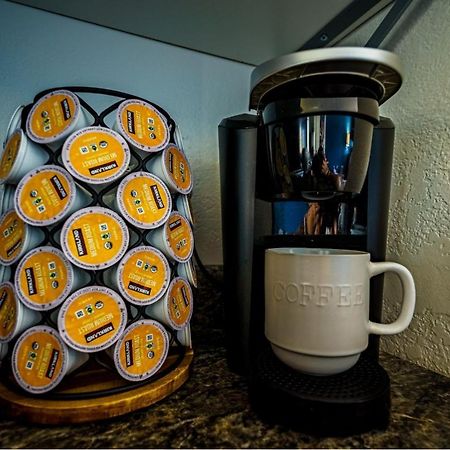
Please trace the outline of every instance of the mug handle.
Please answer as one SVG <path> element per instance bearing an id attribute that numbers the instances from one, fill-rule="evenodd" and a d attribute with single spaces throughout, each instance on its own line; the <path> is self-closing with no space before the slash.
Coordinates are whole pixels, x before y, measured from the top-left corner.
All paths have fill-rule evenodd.
<path id="1" fill-rule="evenodd" d="M 399 277 L 402 284 L 403 293 L 402 306 L 399 316 L 395 321 L 389 324 L 383 324 L 369 321 L 368 326 L 368 332 L 372 334 L 383 335 L 392 335 L 400 333 L 408 327 L 412 319 L 414 311 L 416 298 L 416 293 L 414 281 L 410 271 L 400 264 L 392 262 L 379 262 L 377 263 L 369 262 L 369 274 L 370 278 L 379 274 L 390 271 L 396 273 Z"/>

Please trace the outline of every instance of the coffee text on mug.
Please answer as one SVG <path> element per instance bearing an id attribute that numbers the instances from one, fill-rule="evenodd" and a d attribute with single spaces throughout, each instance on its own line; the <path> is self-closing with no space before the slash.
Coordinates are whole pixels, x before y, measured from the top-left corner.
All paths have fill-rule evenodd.
<path id="1" fill-rule="evenodd" d="M 299 283 L 278 281 L 274 283 L 273 292 L 273 296 L 276 301 L 286 301 L 293 304 L 295 303 L 301 306 L 315 305 L 320 307 L 333 304 L 337 306 L 351 306 L 363 304 L 363 284 L 344 284 L 340 285 L 320 284 L 315 285 L 308 283 Z"/>

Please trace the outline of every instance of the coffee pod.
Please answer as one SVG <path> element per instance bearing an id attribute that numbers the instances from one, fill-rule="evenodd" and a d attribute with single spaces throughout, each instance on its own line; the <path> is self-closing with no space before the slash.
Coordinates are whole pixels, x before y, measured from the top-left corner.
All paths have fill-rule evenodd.
<path id="1" fill-rule="evenodd" d="M 169 285 L 167 292 L 163 298 L 155 303 L 146 307 L 145 311 L 149 316 L 158 320 L 164 324 L 175 330 L 181 330 L 188 324 L 191 318 L 193 310 L 193 297 L 192 290 L 187 280 L 180 277 L 175 277 Z"/>
<path id="2" fill-rule="evenodd" d="M 62 228 L 60 240 L 63 251 L 69 260 L 78 267 L 89 270 L 101 270 L 116 264 L 123 256 L 128 248 L 129 240 L 129 233 L 128 228 L 123 219 L 116 213 L 108 209 L 101 207 L 87 207 L 76 212 L 66 220 Z"/>
<path id="3" fill-rule="evenodd" d="M 102 127 L 88 127 L 79 130 L 71 134 L 65 142 L 62 151 L 62 161 L 67 170 L 77 179 L 92 184 L 101 184 L 113 182 L 119 178 L 126 172 L 130 162 L 130 153 L 128 145 L 122 136 L 112 130 Z"/>
<path id="4" fill-rule="evenodd" d="M 0 215 L 2 214 L 6 211 L 10 209 L 14 208 L 14 198 L 15 188 L 13 185 L 5 184 L 0 184 Z"/>
<path id="5" fill-rule="evenodd" d="M 177 196 L 176 201 L 176 207 L 177 211 L 185 217 L 191 224 L 192 225 L 194 224 L 194 220 L 190 203 L 188 195 L 181 194 Z"/>
<path id="6" fill-rule="evenodd" d="M 190 324 L 188 324 L 182 329 L 177 331 L 176 334 L 177 339 L 181 345 L 185 347 L 192 348 L 192 340 L 191 333 Z"/>
<path id="7" fill-rule="evenodd" d="M 89 359 L 89 355 L 78 352 L 68 348 L 59 335 L 57 331 L 48 326 L 36 326 L 27 330 L 17 341 L 14 347 L 12 357 L 12 371 L 15 379 L 21 388 L 32 394 L 39 394 L 47 392 L 55 388 L 62 380 L 65 376 L 79 367 Z"/>
<path id="8" fill-rule="evenodd" d="M 138 228 L 149 229 L 157 228 L 167 221 L 172 209 L 172 200 L 168 189 L 161 179 L 151 174 L 144 172 L 137 172 L 129 175 L 122 180 L 116 191 L 115 208 L 127 221 Z"/>
<path id="9" fill-rule="evenodd" d="M 11 282 L 5 282 L 0 285 L 0 342 L 2 343 L 9 342 L 25 330 L 38 323 L 41 319 L 41 315 L 37 312 L 30 309 L 23 305 L 18 299 L 15 294 L 14 287 Z"/>
<path id="10" fill-rule="evenodd" d="M 15 288 L 17 296 L 26 306 L 34 310 L 49 310 L 58 306 L 68 297 L 70 293 L 76 290 L 88 282 L 90 278 L 87 273 L 73 267 L 61 250 L 50 246 L 43 246 L 32 250 L 22 258 L 15 272 Z"/>
<path id="11" fill-rule="evenodd" d="M 40 146 L 29 139 L 21 129 L 17 129 L 8 139 L 0 157 L 0 184 L 6 183 L 17 184 L 25 174 L 34 168 L 42 165 L 47 162 L 49 157 L 46 151 Z"/>
<path id="12" fill-rule="evenodd" d="M 142 381 L 149 378 L 156 373 L 161 368 L 167 357 L 169 346 L 169 335 L 163 326 L 155 320 L 139 320 L 128 327 L 121 336 L 113 348 L 108 350 L 109 355 L 113 357 L 115 366 L 119 374 L 125 379 L 131 381 Z"/>
<path id="13" fill-rule="evenodd" d="M 151 244 L 161 250 L 170 261 L 181 263 L 188 261 L 192 256 L 194 248 L 194 239 L 192 229 L 188 221 L 181 215 L 177 212 L 172 212 L 167 222 L 162 226 L 151 232 L 147 238 Z"/>
<path id="14" fill-rule="evenodd" d="M 64 140 L 72 133 L 76 130 L 85 127 L 89 124 L 88 115 L 83 109 L 77 96 L 72 92 L 65 90 L 57 90 L 49 93 L 38 100 L 33 106 L 26 120 L 26 132 L 30 139 L 40 144 L 45 144 L 54 150 L 60 147 Z"/>
<path id="15" fill-rule="evenodd" d="M 26 223 L 36 226 L 47 226 L 52 225 L 62 220 L 72 213 L 89 204 L 91 199 L 87 192 L 75 184 L 71 175 L 65 170 L 55 165 L 45 165 L 32 170 L 25 175 L 19 183 L 15 192 L 14 201 L 16 212 Z"/>
<path id="16" fill-rule="evenodd" d="M 118 266 L 110 269 L 106 275 L 109 282 L 116 287 L 124 298 L 135 305 L 148 305 L 158 300 L 163 296 L 167 289 L 170 281 L 171 270 L 168 262 L 164 254 L 157 249 L 149 246 L 140 246 L 131 250 L 123 257 Z"/>
<path id="17" fill-rule="evenodd" d="M 15 210 L 11 209 L 3 214 L 0 218 L 0 263 L 8 266 L 15 263 L 27 252 L 32 248 L 34 248 L 42 241 L 44 234 L 39 228 L 33 227 L 27 224 L 20 218 Z"/>
<path id="18" fill-rule="evenodd" d="M 173 144 L 169 144 L 161 153 L 151 159 L 147 164 L 147 168 L 150 172 L 155 174 L 165 182 L 172 193 L 189 194 L 192 190 L 193 184 L 192 175 L 189 163 L 186 156 L 183 151 Z"/>
<path id="19" fill-rule="evenodd" d="M 197 277 L 195 268 L 191 258 L 185 263 L 178 263 L 176 269 L 177 275 L 188 280 L 190 284 L 196 288 L 197 288 Z"/>
<path id="20" fill-rule="evenodd" d="M 116 120 L 113 128 L 119 132 L 128 142 L 133 148 L 139 151 L 154 153 L 163 149 L 169 141 L 170 137 L 170 131 L 165 117 L 152 105 L 144 101 L 136 99 L 132 99 L 122 102 L 119 106 L 116 113 Z"/>
<path id="21" fill-rule="evenodd" d="M 9 281 L 11 276 L 11 267 L 9 266 L 1 265 L 0 263 L 0 283 L 2 283 L 6 281 Z"/>
<path id="22" fill-rule="evenodd" d="M 6 143 L 11 136 L 17 129 L 21 127 L 21 125 L 22 113 L 24 109 L 24 105 L 19 105 L 15 110 L 12 115 L 8 124 L 7 129 L 2 147 L 4 148 L 6 144 Z"/>
<path id="23" fill-rule="evenodd" d="M 101 351 L 113 345 L 124 331 L 127 320 L 127 312 L 125 304 L 121 297 L 114 290 L 101 286 L 88 286 L 75 292 L 63 303 L 58 314 L 58 329 L 63 340 L 73 349 L 86 353 Z"/>

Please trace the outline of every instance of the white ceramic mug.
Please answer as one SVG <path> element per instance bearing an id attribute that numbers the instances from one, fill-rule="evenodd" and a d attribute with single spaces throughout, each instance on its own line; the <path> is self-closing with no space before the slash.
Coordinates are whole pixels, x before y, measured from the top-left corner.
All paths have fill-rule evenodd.
<path id="1" fill-rule="evenodd" d="M 412 275 L 404 266 L 391 262 L 371 263 L 369 253 L 351 250 L 292 248 L 275 248 L 266 250 L 265 257 L 265 334 L 276 356 L 287 365 L 298 371 L 315 375 L 329 375 L 342 372 L 352 367 L 358 360 L 361 352 L 368 347 L 368 334 L 389 335 L 398 334 L 406 329 L 412 320 L 415 304 L 415 287 Z M 398 317 L 393 323 L 387 324 L 374 323 L 369 320 L 369 300 L 370 278 L 387 271 L 395 272 L 400 278 L 403 288 L 402 308 Z"/>

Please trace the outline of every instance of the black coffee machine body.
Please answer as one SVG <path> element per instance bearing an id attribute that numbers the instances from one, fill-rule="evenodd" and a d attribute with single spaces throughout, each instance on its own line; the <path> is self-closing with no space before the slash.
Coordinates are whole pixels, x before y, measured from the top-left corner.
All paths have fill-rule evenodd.
<path id="1" fill-rule="evenodd" d="M 300 374 L 287 367 L 274 356 L 264 335 L 264 256 L 266 248 L 283 247 L 307 247 L 352 249 L 370 252 L 372 262 L 385 259 L 394 135 L 394 125 L 390 119 L 379 117 L 378 106 L 394 94 L 401 86 L 400 68 L 396 56 L 386 51 L 364 48 L 333 48 L 304 51 L 282 57 L 257 67 L 252 74 L 250 106 L 257 114 L 244 114 L 224 119 L 219 126 L 224 274 L 224 287 L 227 357 L 230 369 L 248 376 L 251 405 L 267 420 L 287 424 L 298 429 L 321 434 L 346 434 L 388 426 L 390 402 L 389 378 L 378 362 L 379 338 L 370 335 L 368 347 L 355 367 L 341 374 L 323 377 Z M 370 298 L 370 321 L 381 321 L 383 275 L 371 279 Z"/>

